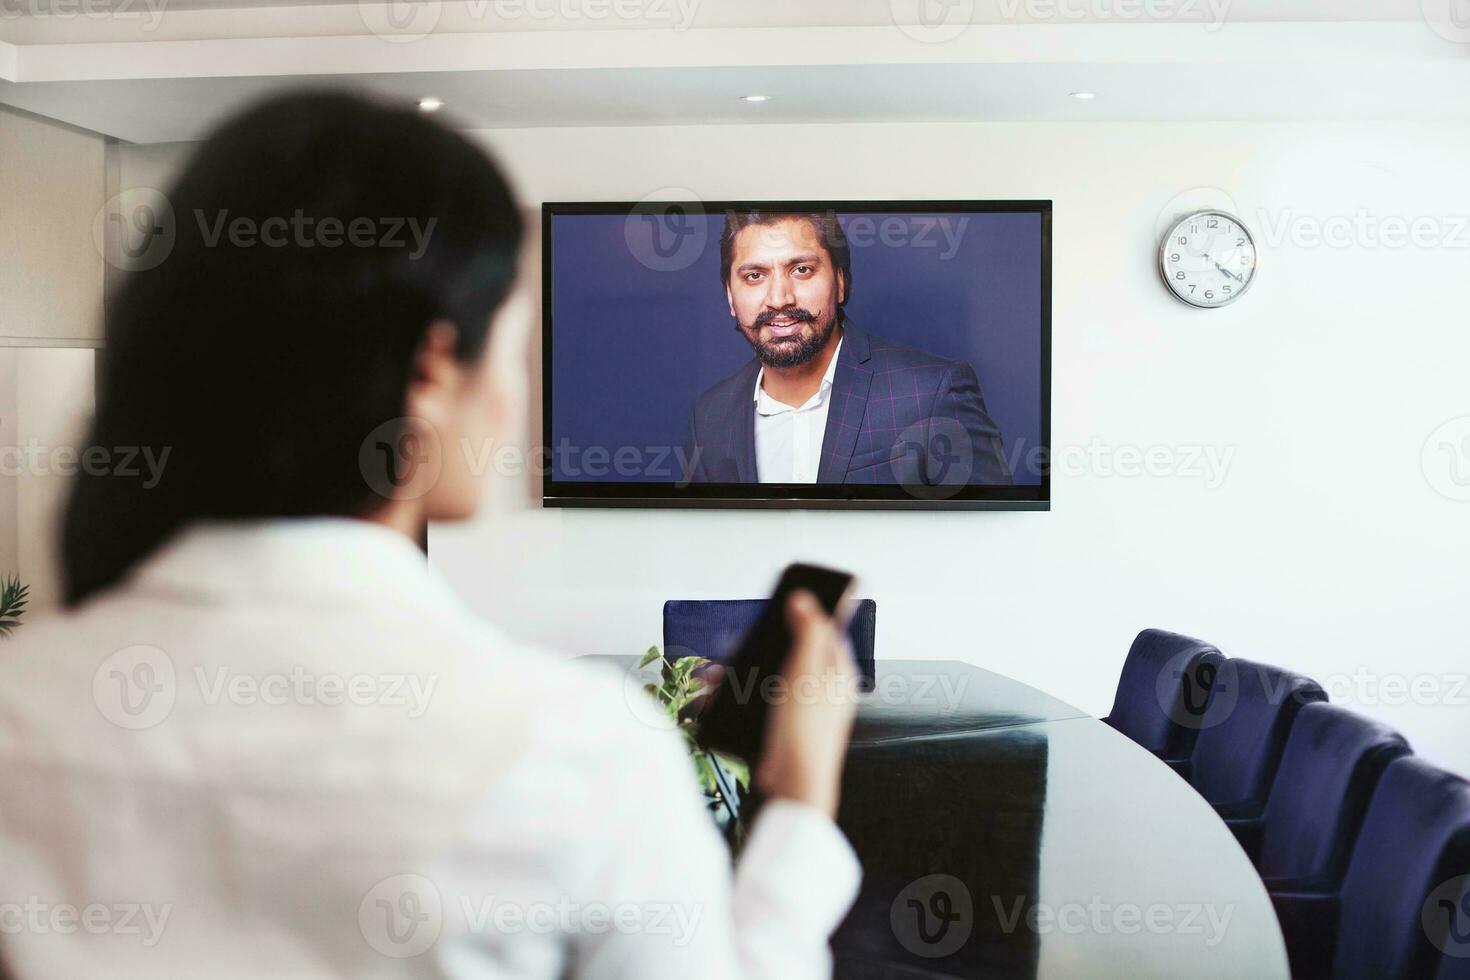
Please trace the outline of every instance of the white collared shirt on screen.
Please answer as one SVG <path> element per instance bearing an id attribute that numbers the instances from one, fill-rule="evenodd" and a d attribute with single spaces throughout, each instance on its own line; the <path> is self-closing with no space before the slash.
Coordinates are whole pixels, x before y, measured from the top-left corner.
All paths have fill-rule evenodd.
<path id="1" fill-rule="evenodd" d="M 842 345 L 840 338 L 817 391 L 802 406 L 792 407 L 774 399 L 763 388 L 764 366 L 758 371 L 753 396 L 755 415 L 755 445 L 758 482 L 766 483 L 816 483 L 836 368 Z"/>

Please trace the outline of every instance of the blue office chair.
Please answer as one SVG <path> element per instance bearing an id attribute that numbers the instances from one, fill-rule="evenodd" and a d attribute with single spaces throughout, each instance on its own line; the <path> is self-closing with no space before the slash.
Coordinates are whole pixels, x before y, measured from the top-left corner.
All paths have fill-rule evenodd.
<path id="1" fill-rule="evenodd" d="M 1339 892 L 1273 892 L 1271 897 L 1286 936 L 1293 977 L 1344 980 L 1414 980 L 1439 975 L 1459 979 L 1465 970 L 1440 951 L 1461 938 L 1465 943 L 1455 949 L 1470 952 L 1470 916 L 1453 907 L 1440 908 L 1435 896 L 1470 871 L 1470 784 L 1413 756 L 1403 756 L 1388 766 L 1374 795 Z"/>
<path id="2" fill-rule="evenodd" d="M 718 663 L 730 654 L 744 634 L 755 622 L 765 607 L 767 599 L 741 599 L 737 600 L 667 600 L 663 608 L 663 638 L 665 655 L 672 661 L 696 654 Z M 856 601 L 849 629 L 852 650 L 860 671 L 870 688 L 875 676 L 874 645 L 876 622 L 876 602 L 870 598 Z"/>
<path id="3" fill-rule="evenodd" d="M 1137 635 L 1129 651 L 1121 673 L 1112 710 L 1101 720 L 1178 769 L 1189 759 L 1219 666 L 1225 659 L 1216 647 L 1194 638 L 1158 629 L 1146 629 Z"/>
<path id="4" fill-rule="evenodd" d="M 1298 713 L 1305 704 L 1328 700 L 1324 690 L 1310 678 L 1249 660 L 1229 659 L 1220 666 L 1187 769 L 1187 778 L 1223 818 L 1253 818 L 1261 815 L 1291 730 Z"/>
<path id="5" fill-rule="evenodd" d="M 1336 890 L 1340 885 L 1353 845 L 1377 784 L 1388 764 L 1412 751 L 1404 738 L 1392 729 L 1325 702 L 1302 705 L 1292 727 L 1261 817 L 1226 821 L 1256 865 L 1268 890 Z"/>

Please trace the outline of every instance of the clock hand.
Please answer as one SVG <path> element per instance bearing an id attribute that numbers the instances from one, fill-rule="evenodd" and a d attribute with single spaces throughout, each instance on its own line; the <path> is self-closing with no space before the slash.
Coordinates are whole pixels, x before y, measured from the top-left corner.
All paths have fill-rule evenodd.
<path id="1" fill-rule="evenodd" d="M 1231 272 L 1223 266 L 1211 259 L 1211 263 L 1220 271 L 1228 277 L 1232 278 L 1239 282 L 1243 283 L 1243 278 L 1240 276 Z"/>

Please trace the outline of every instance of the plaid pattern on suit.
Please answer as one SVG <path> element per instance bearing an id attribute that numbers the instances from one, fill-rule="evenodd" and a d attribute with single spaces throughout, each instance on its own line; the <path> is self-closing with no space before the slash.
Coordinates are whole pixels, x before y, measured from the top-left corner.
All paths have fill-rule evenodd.
<path id="1" fill-rule="evenodd" d="M 1009 485 L 1012 481 L 1004 456 L 1001 432 L 987 413 L 977 377 L 971 365 L 899 345 L 870 334 L 844 318 L 844 344 L 837 363 L 816 483 L 822 484 Z M 701 393 L 690 413 L 685 449 L 690 465 L 689 482 L 757 483 L 753 395 L 760 362 L 753 357 L 743 368 Z"/>

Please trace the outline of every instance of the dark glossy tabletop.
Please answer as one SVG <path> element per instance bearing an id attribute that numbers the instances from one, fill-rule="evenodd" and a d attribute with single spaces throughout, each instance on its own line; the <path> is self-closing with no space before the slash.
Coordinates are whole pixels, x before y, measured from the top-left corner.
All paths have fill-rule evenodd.
<path id="1" fill-rule="evenodd" d="M 845 777 L 839 822 L 864 864 L 863 892 L 833 940 L 837 978 L 1077 978 L 1285 980 L 1288 976 L 1283 940 L 1268 897 L 1247 857 L 1207 803 L 1167 766 L 1106 725 L 1045 693 L 988 670 L 952 661 L 878 661 L 875 689 L 859 712 Z"/>

